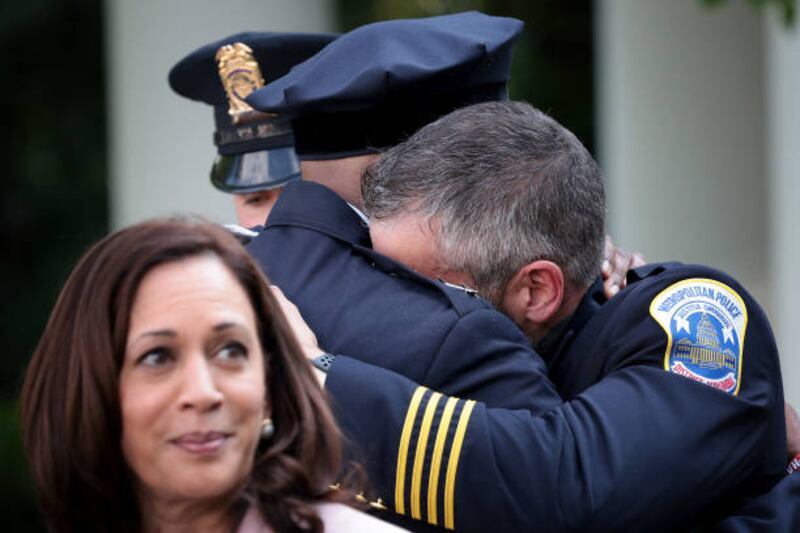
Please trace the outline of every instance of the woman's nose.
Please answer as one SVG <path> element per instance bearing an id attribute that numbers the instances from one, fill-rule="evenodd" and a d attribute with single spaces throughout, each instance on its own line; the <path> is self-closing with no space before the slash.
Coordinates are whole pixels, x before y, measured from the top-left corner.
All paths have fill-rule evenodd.
<path id="1" fill-rule="evenodd" d="M 194 354 L 186 358 L 181 377 L 182 381 L 181 385 L 182 389 L 179 403 L 182 410 L 189 409 L 195 409 L 201 412 L 213 410 L 221 405 L 224 397 L 216 382 L 212 366 L 204 354 Z"/>

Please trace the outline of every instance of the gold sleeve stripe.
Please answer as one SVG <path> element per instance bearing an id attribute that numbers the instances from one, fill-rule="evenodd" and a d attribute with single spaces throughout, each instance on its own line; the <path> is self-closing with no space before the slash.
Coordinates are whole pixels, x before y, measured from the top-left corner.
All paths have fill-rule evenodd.
<path id="1" fill-rule="evenodd" d="M 415 519 L 421 519 L 421 488 L 422 474 L 425 460 L 425 456 L 430 430 L 437 405 L 441 397 L 441 393 L 435 392 L 429 398 L 422 420 L 416 448 L 415 457 L 412 474 L 411 501 L 411 516 Z"/>
<path id="2" fill-rule="evenodd" d="M 444 499 L 444 526 L 449 529 L 454 529 L 454 502 L 455 482 L 459 458 L 467 426 L 476 401 L 466 401 L 461 412 L 453 441 L 452 447 L 447 467 Z"/>
<path id="3" fill-rule="evenodd" d="M 400 439 L 397 462 L 395 489 L 395 509 L 398 514 L 405 514 L 405 505 L 404 498 L 406 470 L 406 465 L 408 453 L 409 443 L 414 423 L 421 400 L 427 389 L 427 388 L 419 386 L 415 391 L 410 402 L 406 416 Z"/>
<path id="4" fill-rule="evenodd" d="M 438 483 L 445 442 L 453 413 L 459 398 L 451 397 L 446 402 L 438 429 L 433 452 L 428 489 L 428 522 L 434 525 L 438 525 L 437 508 L 437 499 Z"/>

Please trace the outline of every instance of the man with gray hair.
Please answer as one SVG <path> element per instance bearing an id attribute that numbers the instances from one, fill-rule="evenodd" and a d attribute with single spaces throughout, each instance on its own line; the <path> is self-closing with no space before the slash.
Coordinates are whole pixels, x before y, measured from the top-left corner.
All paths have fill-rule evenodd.
<path id="1" fill-rule="evenodd" d="M 603 242 L 604 196 L 602 176 L 591 156 L 574 136 L 550 118 L 525 103 L 491 102 L 460 109 L 418 131 L 406 142 L 386 152 L 367 172 L 363 183 L 364 206 L 373 220 L 370 230 L 374 248 L 429 276 L 472 286 L 506 313 L 534 342 L 565 402 L 543 414 L 497 409 L 435 393 L 389 371 L 363 364 L 350 364 L 326 385 L 341 413 L 345 432 L 369 450 L 392 450 L 393 469 L 370 470 L 370 476 L 394 511 L 452 529 L 482 531 L 679 530 L 711 523 L 779 479 L 785 466 L 786 444 L 781 383 L 777 352 L 766 316 L 749 294 L 731 277 L 709 267 L 671 263 L 645 265 L 629 275 L 629 287 L 607 303 L 593 279 L 598 270 Z M 386 463 L 386 455 L 369 461 Z"/>
<path id="2" fill-rule="evenodd" d="M 435 127 L 427 128 L 383 156 L 380 161 L 368 169 L 362 184 L 364 207 L 371 220 L 370 231 L 375 249 L 391 257 L 399 257 L 407 264 L 432 277 L 448 277 L 446 272 L 431 271 L 415 263 L 425 260 L 424 254 L 413 258 L 396 246 L 409 250 L 407 242 L 395 234 L 429 230 L 434 243 L 432 257 L 449 272 L 469 275 L 457 280 L 478 289 L 479 294 L 499 308 L 504 308 L 503 297 L 516 273 L 533 258 L 545 259 L 559 266 L 568 295 L 581 296 L 597 277 L 603 256 L 605 198 L 602 175 L 598 166 L 576 137 L 547 116 L 522 102 L 506 102 L 495 105 L 474 106 Z M 494 125 L 493 129 L 479 127 L 485 123 Z"/>

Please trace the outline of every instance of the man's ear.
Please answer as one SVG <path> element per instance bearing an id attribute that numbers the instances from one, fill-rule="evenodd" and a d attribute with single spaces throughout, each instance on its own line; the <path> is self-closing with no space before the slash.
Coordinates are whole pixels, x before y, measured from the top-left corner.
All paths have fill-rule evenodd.
<path id="1" fill-rule="evenodd" d="M 543 260 L 537 260 L 524 266 L 517 271 L 506 286 L 500 307 L 530 337 L 536 339 L 540 338 L 544 331 L 555 323 L 564 299 L 564 276 L 560 268 L 554 262 Z"/>

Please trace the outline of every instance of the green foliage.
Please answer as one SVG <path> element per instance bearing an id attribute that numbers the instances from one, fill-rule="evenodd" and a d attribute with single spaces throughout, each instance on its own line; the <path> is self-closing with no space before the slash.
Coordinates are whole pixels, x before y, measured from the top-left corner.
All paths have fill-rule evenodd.
<path id="1" fill-rule="evenodd" d="M 4 531 L 42 531 L 35 505 L 20 442 L 13 405 L 22 371 L 45 324 L 62 282 L 85 246 L 106 232 L 107 224 L 104 76 L 101 0 L 25 0 L 0 3 L 0 91 L 5 105 L 0 133 L 0 159 L 3 167 L 0 200 L 0 235 L 3 249 L 0 264 L 0 335 L 4 349 L 0 359 L 0 462 L 3 466 L 0 496 Z"/>
<path id="2" fill-rule="evenodd" d="M 0 296 L 3 302 L 0 329 L 4 350 L 0 360 L 0 398 L 11 398 L 18 387 L 20 372 L 34 347 L 67 272 L 86 244 L 106 232 L 106 187 L 104 79 L 101 0 L 79 1 L 36 0 L 25 2 L 5 2 L 0 5 L 0 71 L 4 126 L 0 131 L 0 160 L 3 166 L 3 191 L 0 197 L 0 234 L 2 238 L 4 259 L 0 264 Z"/>
<path id="3" fill-rule="evenodd" d="M 27 468 L 20 439 L 17 413 L 12 402 L 1 402 L 0 408 L 0 464 L 2 464 L 0 490 L 0 503 L 4 527 L 8 531 L 44 531 L 35 502 L 33 490 L 29 480 Z"/>
<path id="4" fill-rule="evenodd" d="M 771 7 L 778 10 L 786 26 L 791 28 L 795 24 L 797 16 L 796 5 L 796 0 L 748 0 L 748 3 L 755 8 Z M 700 0 L 701 3 L 709 7 L 714 8 L 727 4 L 728 0 Z"/>
<path id="5" fill-rule="evenodd" d="M 514 58 L 509 92 L 512 99 L 525 100 L 547 112 L 572 131 L 592 150 L 594 142 L 593 59 L 593 35 L 592 2 L 588 0 L 574 0 L 569 2 L 512 0 L 339 0 L 340 29 L 345 31 L 364 24 L 380 20 L 429 16 L 471 10 L 478 10 L 493 15 L 517 17 L 525 22 L 525 29 L 514 49 Z"/>

